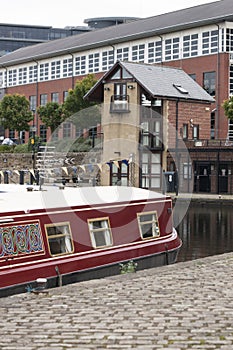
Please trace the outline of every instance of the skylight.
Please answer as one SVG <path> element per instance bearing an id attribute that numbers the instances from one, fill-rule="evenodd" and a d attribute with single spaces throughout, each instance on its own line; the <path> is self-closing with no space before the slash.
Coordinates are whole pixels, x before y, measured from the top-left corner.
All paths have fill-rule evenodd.
<path id="1" fill-rule="evenodd" d="M 173 85 L 180 93 L 184 94 L 188 94 L 189 92 L 179 84 L 173 84 Z"/>

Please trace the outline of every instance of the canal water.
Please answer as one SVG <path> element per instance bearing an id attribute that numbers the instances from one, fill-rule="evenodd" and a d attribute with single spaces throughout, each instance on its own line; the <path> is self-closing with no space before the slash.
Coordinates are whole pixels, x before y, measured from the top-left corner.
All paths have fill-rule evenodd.
<path id="1" fill-rule="evenodd" d="M 233 206 L 230 204 L 226 204 L 200 203 L 193 203 L 192 201 L 185 215 L 176 228 L 183 243 L 183 244 L 178 257 L 178 261 L 186 261 L 229 252 L 233 252 Z M 183 212 L 182 204 L 179 205 L 174 212 L 174 222 Z"/>

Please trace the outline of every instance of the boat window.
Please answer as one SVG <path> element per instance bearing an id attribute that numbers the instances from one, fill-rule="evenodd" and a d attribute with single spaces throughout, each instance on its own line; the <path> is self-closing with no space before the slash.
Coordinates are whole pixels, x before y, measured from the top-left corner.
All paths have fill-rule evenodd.
<path id="1" fill-rule="evenodd" d="M 45 225 L 45 227 L 48 239 L 49 247 L 51 255 L 68 254 L 73 252 L 73 245 L 71 235 L 71 231 L 69 223 L 55 223 L 57 224 L 53 224 Z"/>
<path id="2" fill-rule="evenodd" d="M 88 220 L 88 224 L 91 238 L 92 244 L 94 248 L 98 248 L 112 245 L 112 236 L 110 227 L 109 218 L 102 218 L 98 219 L 92 219 Z"/>
<path id="3" fill-rule="evenodd" d="M 157 216 L 157 212 L 149 212 L 145 213 L 142 213 L 138 214 L 138 219 L 139 227 L 141 235 L 142 238 L 145 239 L 157 237 L 161 236 L 160 235 L 159 225 Z"/>

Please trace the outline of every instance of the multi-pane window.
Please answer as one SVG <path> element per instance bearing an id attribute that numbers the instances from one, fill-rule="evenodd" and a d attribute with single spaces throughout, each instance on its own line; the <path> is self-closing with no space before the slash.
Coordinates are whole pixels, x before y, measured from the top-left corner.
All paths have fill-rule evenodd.
<path id="1" fill-rule="evenodd" d="M 145 52 L 145 44 L 139 44 L 141 45 L 136 45 L 132 46 L 132 61 L 143 62 L 144 62 Z"/>
<path id="2" fill-rule="evenodd" d="M 49 63 L 42 63 L 44 64 L 40 64 L 39 72 L 40 80 L 40 81 L 44 81 L 49 79 Z"/>
<path id="3" fill-rule="evenodd" d="M 61 61 L 59 60 L 57 61 L 55 61 L 51 62 L 51 79 L 59 79 L 61 76 Z"/>
<path id="4" fill-rule="evenodd" d="M 95 53 L 93 54 L 89 54 L 88 57 L 88 69 L 89 73 L 98 72 L 99 70 L 99 53 Z"/>
<path id="5" fill-rule="evenodd" d="M 185 58 L 190 57 L 197 56 L 198 52 L 198 34 L 193 34 L 191 35 L 187 35 L 183 37 L 183 57 Z"/>
<path id="6" fill-rule="evenodd" d="M 202 52 L 203 56 L 205 54 L 215 53 L 218 52 L 218 30 L 214 30 L 212 31 L 207 31 L 202 33 Z"/>
<path id="7" fill-rule="evenodd" d="M 113 66 L 114 62 L 114 50 L 109 50 L 111 51 L 104 51 L 102 54 L 102 68 L 104 71 L 109 69 Z"/>
<path id="8" fill-rule="evenodd" d="M 230 73 L 229 71 L 230 76 L 229 83 L 230 83 L 229 90 L 231 97 L 233 94 L 233 65 L 230 65 Z"/>
<path id="9" fill-rule="evenodd" d="M 231 29 L 227 28 L 226 31 L 226 51 L 228 52 L 232 52 L 233 50 L 233 29 Z"/>
<path id="10" fill-rule="evenodd" d="M 68 254 L 73 252 L 73 245 L 71 235 L 71 231 L 69 223 L 56 223 L 58 224 L 45 225 L 48 241 L 50 253 L 53 255 Z"/>
<path id="11" fill-rule="evenodd" d="M 142 180 L 141 178 L 142 184 L 142 188 L 156 188 L 156 189 L 160 188 L 161 182 L 161 157 L 160 153 L 142 153 L 141 167 L 142 173 Z"/>
<path id="12" fill-rule="evenodd" d="M 214 72 L 205 72 L 203 75 L 203 87 L 211 96 L 215 96 L 216 82 L 216 73 Z"/>
<path id="13" fill-rule="evenodd" d="M 148 63 L 162 62 L 162 41 L 160 40 L 161 41 L 153 42 L 149 43 L 148 46 Z"/>
<path id="14" fill-rule="evenodd" d="M 70 59 L 64 59 L 63 62 L 63 77 L 69 77 L 73 75 L 73 62 L 72 58 L 68 58 Z"/>
<path id="15" fill-rule="evenodd" d="M 37 65 L 32 65 L 34 66 L 30 66 L 29 69 L 29 83 L 37 82 L 37 78 L 38 70 Z"/>
<path id="16" fill-rule="evenodd" d="M 40 138 L 42 142 L 46 142 L 47 140 L 47 130 L 45 125 L 40 125 Z"/>
<path id="17" fill-rule="evenodd" d="M 112 236 L 110 226 L 109 218 L 102 218 L 98 219 L 92 219 L 88 220 L 88 225 L 91 238 L 91 241 L 94 248 L 98 248 L 102 247 L 111 246 L 112 244 Z"/>
<path id="18" fill-rule="evenodd" d="M 4 73 L 2 72 L 0 72 L 0 89 L 4 84 Z"/>
<path id="19" fill-rule="evenodd" d="M 121 48 L 117 49 L 117 60 L 125 61 L 129 60 L 129 48 L 127 47 L 123 48 Z"/>
<path id="20" fill-rule="evenodd" d="M 184 163 L 183 166 L 183 178 L 186 179 L 192 179 L 192 164 L 190 163 Z"/>
<path id="21" fill-rule="evenodd" d="M 36 111 L 37 103 L 36 99 L 36 95 L 31 95 L 33 96 L 29 96 L 30 110 L 34 112 Z"/>
<path id="22" fill-rule="evenodd" d="M 160 236 L 159 222 L 158 221 L 157 212 L 155 211 L 151 212 L 146 212 L 138 214 L 137 215 L 139 227 L 140 232 L 142 239 L 146 239 L 158 237 Z"/>
<path id="23" fill-rule="evenodd" d="M 19 68 L 18 73 L 18 83 L 19 85 L 26 84 L 27 82 L 27 69 L 26 67 L 24 68 Z"/>
<path id="24" fill-rule="evenodd" d="M 179 46 L 180 40 L 177 36 L 176 38 L 168 39 L 165 40 L 165 60 L 179 59 Z"/>
<path id="25" fill-rule="evenodd" d="M 59 103 L 59 93 L 58 92 L 55 92 L 51 93 L 51 101 L 53 102 L 55 102 Z"/>
<path id="26" fill-rule="evenodd" d="M 41 106 L 45 106 L 47 104 L 48 100 L 48 95 L 46 94 L 41 94 L 40 97 L 40 104 Z"/>
<path id="27" fill-rule="evenodd" d="M 79 56 L 81 57 L 76 57 L 75 60 L 75 75 L 84 75 L 86 72 L 86 56 Z"/>
<path id="28" fill-rule="evenodd" d="M 16 85 L 17 81 L 17 70 L 15 69 L 10 69 L 8 72 L 8 86 L 11 86 Z"/>
<path id="29" fill-rule="evenodd" d="M 67 138 L 71 137 L 71 123 L 65 122 L 61 125 L 63 125 L 63 138 Z"/>

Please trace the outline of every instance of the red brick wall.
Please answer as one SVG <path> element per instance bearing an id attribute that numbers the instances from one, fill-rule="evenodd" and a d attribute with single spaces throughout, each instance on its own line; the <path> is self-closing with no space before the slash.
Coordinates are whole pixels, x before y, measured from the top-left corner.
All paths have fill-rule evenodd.
<path id="1" fill-rule="evenodd" d="M 191 74 L 196 74 L 196 80 L 199 85 L 203 87 L 203 74 L 206 72 L 216 72 L 216 94 L 215 99 L 216 103 L 212 104 L 211 110 L 217 107 L 218 113 L 216 113 L 217 117 L 216 123 L 217 133 L 217 139 L 224 139 L 227 137 L 228 125 L 228 121 L 225 115 L 222 106 L 223 101 L 229 98 L 229 54 L 224 53 L 217 55 L 216 54 L 199 57 L 180 60 L 169 62 L 164 63 L 164 65 L 175 67 L 183 69 L 186 73 Z"/>
<path id="2" fill-rule="evenodd" d="M 195 124 L 199 125 L 199 139 L 210 139 L 210 104 L 199 103 L 189 102 L 184 102 L 178 101 L 178 138 L 181 139 L 182 135 L 183 124 L 188 124 L 188 139 L 192 140 L 192 129 L 191 124 Z M 169 130 L 168 128 L 169 136 L 169 147 L 175 147 L 176 128 L 176 124 L 177 102 L 175 101 L 168 101 L 168 112 Z M 192 118 L 192 123 L 190 122 Z"/>

